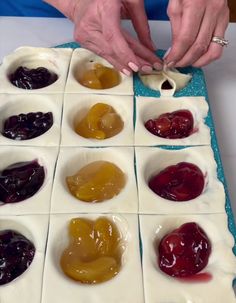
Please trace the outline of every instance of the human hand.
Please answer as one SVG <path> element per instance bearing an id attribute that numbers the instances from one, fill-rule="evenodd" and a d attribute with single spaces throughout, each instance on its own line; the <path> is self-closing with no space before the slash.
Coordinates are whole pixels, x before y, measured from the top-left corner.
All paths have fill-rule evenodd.
<path id="1" fill-rule="evenodd" d="M 172 31 L 172 45 L 169 53 L 165 56 L 164 61 L 168 67 L 181 67 L 189 65 L 192 65 L 196 67 L 200 67 L 208 64 L 211 62 L 220 58 L 223 51 L 223 46 L 211 41 L 213 36 L 224 37 L 227 26 L 229 22 L 229 10 L 227 4 L 227 0 L 200 0 L 196 1 L 190 0 L 169 0 L 168 13 L 170 19 Z"/>
<path id="2" fill-rule="evenodd" d="M 126 75 L 130 75 L 132 71 L 142 70 L 144 72 L 151 72 L 153 67 L 159 70 L 162 69 L 162 61 L 153 53 L 154 49 L 150 34 L 149 26 L 144 7 L 143 0 L 78 0 L 70 17 L 75 23 L 74 37 L 82 46 L 94 52 L 107 60 L 117 69 L 121 71 Z M 121 16 L 130 17 L 138 36 L 139 41 L 134 38 L 127 32 L 122 29 L 120 23 Z"/>

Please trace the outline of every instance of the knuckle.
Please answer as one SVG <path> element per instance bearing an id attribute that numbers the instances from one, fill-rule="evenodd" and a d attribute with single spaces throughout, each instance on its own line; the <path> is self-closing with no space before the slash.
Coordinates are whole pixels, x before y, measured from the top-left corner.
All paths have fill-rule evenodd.
<path id="1" fill-rule="evenodd" d="M 186 45 L 190 45 L 193 44 L 194 40 L 194 39 L 191 35 L 187 34 L 186 35 L 182 35 L 182 36 L 178 38 L 177 42 L 180 44 Z"/>
<path id="2" fill-rule="evenodd" d="M 171 17 L 169 18 L 174 17 L 175 17 L 179 15 L 179 11 L 177 10 L 176 10 L 175 6 L 174 6 L 170 4 L 167 9 L 167 13 L 168 17 Z"/>
<path id="3" fill-rule="evenodd" d="M 196 53 L 202 55 L 207 52 L 208 46 L 205 44 L 207 43 L 200 42 L 196 42 L 194 46 L 195 50 Z"/>
<path id="4" fill-rule="evenodd" d="M 129 45 L 132 49 L 136 50 L 134 49 L 137 49 L 137 43 L 136 45 L 135 41 L 131 40 L 129 41 Z M 141 39 L 140 38 L 140 40 L 141 40 Z M 143 42 L 143 39 L 142 40 Z"/>
<path id="5" fill-rule="evenodd" d="M 126 62 L 124 63 L 129 62 L 134 62 L 134 57 L 131 51 L 123 47 L 119 47 L 118 49 L 117 47 L 115 52 L 118 56 L 120 60 L 121 61 Z"/>
<path id="6" fill-rule="evenodd" d="M 101 49 L 98 49 L 97 51 L 97 55 L 106 59 L 106 55 L 107 55 L 105 51 Z"/>

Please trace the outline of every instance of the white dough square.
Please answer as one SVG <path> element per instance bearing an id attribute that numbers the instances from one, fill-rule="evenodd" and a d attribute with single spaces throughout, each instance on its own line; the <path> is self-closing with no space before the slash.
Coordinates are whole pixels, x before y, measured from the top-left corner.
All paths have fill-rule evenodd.
<path id="1" fill-rule="evenodd" d="M 6 56 L 3 60 L 2 65 L 0 65 L 0 93 L 30 94 L 55 93 L 62 93 L 64 92 L 67 76 L 72 53 L 72 49 L 58 48 L 42 48 L 25 46 L 23 47 L 17 48 L 14 52 Z M 13 73 L 20 66 L 31 68 L 45 67 L 50 71 L 56 73 L 58 77 L 57 81 L 48 86 L 42 88 L 30 90 L 19 88 L 13 85 L 8 79 L 9 75 Z"/>
<path id="2" fill-rule="evenodd" d="M 52 215 L 51 219 L 49 237 L 47 249 L 44 277 L 42 303 L 49 303 L 53 302 L 62 303 L 68 302 L 73 303 L 81 302 L 98 303 L 110 302 L 115 303 L 127 302 L 130 303 L 144 303 L 141 266 L 138 230 L 138 215 L 127 214 L 119 215 L 105 215 L 116 223 L 126 241 L 127 245 L 122 259 L 123 267 L 116 277 L 106 282 L 95 285 L 89 285 L 81 284 L 70 279 L 63 273 L 59 263 L 61 254 L 68 244 L 68 224 L 72 218 L 82 217 L 94 220 L 103 215 L 99 214 L 93 215 L 88 215 L 69 214 L 65 215 Z"/>
<path id="3" fill-rule="evenodd" d="M 0 200 L 0 215 L 10 215 L 39 214 L 48 214 L 50 210 L 50 203 L 52 187 L 53 178 L 56 160 L 57 159 L 58 149 L 53 147 L 44 148 L 42 147 L 18 147 L 14 146 L 14 148 L 9 146 L 10 147 L 0 147 L 0 156 L 1 160 L 0 167 L 0 171 L 4 170 L 7 167 L 15 163 L 22 162 L 37 160 L 39 164 L 45 168 L 45 179 L 43 184 L 41 188 L 31 197 L 27 199 L 20 202 L 14 203 L 7 203 L 3 204 Z"/>
<path id="4" fill-rule="evenodd" d="M 199 147 L 191 147 L 178 150 L 168 150 L 155 147 L 136 147 L 136 167 L 138 184 L 139 200 L 139 212 L 146 214 L 182 214 L 205 213 L 223 213 L 225 210 L 225 196 L 224 187 L 217 177 L 217 167 L 211 147 L 205 146 L 201 146 Z M 149 188 L 148 183 L 150 178 L 164 169 L 171 165 L 175 165 L 181 162 L 188 162 L 197 165 L 202 172 L 205 178 L 205 187 L 202 194 L 194 199 L 189 201 L 179 202 L 171 201 L 163 198 L 156 194 Z"/>
<path id="5" fill-rule="evenodd" d="M 209 107 L 204 97 L 181 97 L 177 98 L 171 97 L 154 98 L 146 97 L 136 97 L 136 115 L 135 138 L 135 145 L 138 146 L 169 145 L 210 145 L 210 130 L 208 126 L 204 123 L 205 117 L 206 119 L 208 113 Z M 154 135 L 146 129 L 144 125 L 149 119 L 153 119 L 158 118 L 162 114 L 166 113 L 170 113 L 178 110 L 188 110 L 192 113 L 194 120 L 194 132 L 188 137 L 180 139 L 168 139 L 160 137 Z"/>
<path id="6" fill-rule="evenodd" d="M 81 71 L 85 70 L 90 64 L 91 68 L 95 63 L 99 63 L 104 65 L 108 67 L 113 67 L 110 63 L 101 57 L 86 49 L 78 48 L 73 51 L 67 82 L 65 92 L 68 93 L 99 94 L 120 95 L 133 95 L 133 77 L 129 77 L 124 75 L 125 74 L 120 73 L 121 80 L 120 84 L 114 87 L 106 89 L 91 89 L 80 84 L 77 80 L 75 74 L 78 70 Z"/>
<path id="7" fill-rule="evenodd" d="M 189 302 L 200 303 L 220 303 L 224 302 L 231 303 L 235 303 L 236 300 L 232 286 L 232 282 L 236 275 L 236 260 L 232 250 L 234 244 L 234 240 L 228 229 L 226 214 L 216 214 L 212 215 L 167 216 L 155 215 L 140 215 L 140 224 L 143 254 L 142 260 L 144 280 L 145 303 L 185 303 Z M 187 222 L 195 222 L 200 225 L 208 236 L 212 246 L 212 250 L 207 267 L 203 271 L 212 274 L 212 279 L 207 282 L 189 282 L 181 281 L 168 275 L 161 271 L 157 262 L 157 256 L 154 247 L 154 242 L 162 239 L 167 234 Z"/>
<path id="8" fill-rule="evenodd" d="M 51 213 L 107 213 L 111 212 L 130 213 L 137 213 L 138 209 L 138 203 L 137 190 L 134 169 L 134 149 L 130 147 L 123 148 L 117 147 L 113 148 L 109 146 L 104 148 L 61 148 L 57 164 L 53 188 L 51 207 Z M 98 203 L 90 203 L 79 200 L 70 193 L 66 183 L 66 177 L 71 176 L 78 172 L 83 167 L 92 162 L 101 160 L 112 162 L 120 168 L 126 174 L 126 184 L 119 194 L 111 199 Z"/>
<path id="9" fill-rule="evenodd" d="M 33 243 L 36 249 L 33 261 L 26 271 L 21 275 L 11 282 L 7 284 L 0 286 L 0 302 L 3 303 L 14 302 L 18 302 L 31 303 L 33 298 L 33 303 L 41 303 L 41 296 L 43 275 L 45 252 L 47 238 L 48 228 L 48 216 L 44 215 L 40 215 L 36 216 L 14 216 L 0 217 L 0 230 L 5 230 L 10 229 L 18 232 L 22 234 Z"/>
<path id="10" fill-rule="evenodd" d="M 91 95 L 75 94 L 66 94 L 65 96 L 63 113 L 62 132 L 61 145 L 64 146 L 133 146 L 134 142 L 133 117 L 133 96 L 123 96 L 101 95 L 89 94 Z M 77 134 L 74 129 L 75 125 L 75 121 L 79 121 L 83 119 L 86 115 L 92 106 L 97 103 L 104 103 L 109 105 L 113 107 L 113 108 L 122 119 L 124 123 L 124 128 L 120 133 L 113 137 L 102 140 L 93 139 L 89 138 L 85 138 Z"/>
<path id="11" fill-rule="evenodd" d="M 60 142 L 61 116 L 62 112 L 63 94 L 40 94 L 42 95 L 34 94 L 0 94 L 0 110 L 1 114 L 0 119 L 0 145 L 33 146 L 59 146 Z M 15 115 L 24 114 L 30 113 L 31 112 L 44 112 L 42 113 L 52 112 L 53 116 L 53 124 L 51 128 L 46 132 L 40 136 L 32 139 L 26 140 L 16 140 L 10 139 L 2 135 L 4 121 L 11 116 Z"/>

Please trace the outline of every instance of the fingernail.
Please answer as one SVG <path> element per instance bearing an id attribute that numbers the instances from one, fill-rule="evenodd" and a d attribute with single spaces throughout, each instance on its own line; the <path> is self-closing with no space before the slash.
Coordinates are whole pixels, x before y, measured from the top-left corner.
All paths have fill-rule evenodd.
<path id="1" fill-rule="evenodd" d="M 174 61 L 170 61 L 172 62 L 167 63 L 167 67 L 170 68 L 174 67 L 175 66 L 175 62 Z"/>
<path id="2" fill-rule="evenodd" d="M 157 62 L 153 64 L 154 68 L 158 71 L 162 70 L 163 68 L 163 66 L 158 62 Z"/>
<path id="3" fill-rule="evenodd" d="M 134 72 L 137 72 L 139 69 L 139 67 L 134 63 L 133 62 L 129 62 L 128 65 Z"/>
<path id="4" fill-rule="evenodd" d="M 122 73 L 128 76 L 132 75 L 130 74 L 132 73 L 128 70 L 124 68 L 123 70 L 122 68 Z"/>
<path id="5" fill-rule="evenodd" d="M 151 66 L 145 65 L 141 67 L 141 70 L 145 73 L 151 73 L 153 70 Z"/>
<path id="6" fill-rule="evenodd" d="M 170 52 L 171 48 L 168 48 L 168 49 L 165 53 L 163 57 L 163 60 L 167 57 Z"/>

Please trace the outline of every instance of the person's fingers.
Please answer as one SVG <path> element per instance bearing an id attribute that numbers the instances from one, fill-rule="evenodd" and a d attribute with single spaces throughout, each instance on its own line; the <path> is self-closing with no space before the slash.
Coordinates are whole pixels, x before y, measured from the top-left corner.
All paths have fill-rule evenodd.
<path id="1" fill-rule="evenodd" d="M 182 67 L 190 65 L 194 63 L 195 62 L 207 52 L 209 46 L 216 26 L 217 18 L 218 17 L 216 13 L 212 8 L 213 7 L 210 7 L 206 9 L 197 38 L 191 47 L 186 53 L 181 60 L 176 63 L 175 66 L 178 67 Z"/>
<path id="2" fill-rule="evenodd" d="M 128 33 L 125 31 L 123 31 L 123 33 L 129 45 L 134 51 L 136 55 L 140 58 L 142 58 L 142 63 L 139 58 L 140 65 L 141 63 L 142 67 L 145 62 L 145 65 L 151 65 L 155 68 L 159 70 L 162 69 L 163 65 L 163 63 L 161 59 L 155 55 L 156 54 L 143 45 Z"/>
<path id="3" fill-rule="evenodd" d="M 110 54 L 104 53 L 103 52 L 102 57 L 106 60 L 117 70 L 128 76 L 129 76 L 132 74 L 132 70 L 130 68 L 123 65 L 117 60 L 112 56 Z M 101 51 L 99 47 L 95 44 L 92 42 L 86 42 L 85 46 L 84 44 L 83 46 L 100 56 L 101 56 Z"/>
<path id="4" fill-rule="evenodd" d="M 172 42 L 176 40 L 181 26 L 182 12 L 182 6 L 179 0 L 170 0 L 168 6 L 167 10 L 167 14 L 169 17 L 171 25 L 172 38 Z"/>
<path id="5" fill-rule="evenodd" d="M 171 50 L 165 59 L 165 62 L 169 68 L 175 66 L 176 62 L 180 61 L 191 46 L 194 42 L 198 34 L 204 13 L 205 8 L 203 7 L 201 2 L 194 1 L 194 5 L 189 5 L 183 8 L 182 18 L 181 20 L 181 24 L 178 31 L 173 38 Z M 170 16 L 171 19 L 175 18 L 175 16 Z"/>
<path id="6" fill-rule="evenodd" d="M 111 56 L 106 56 L 105 60 L 106 59 L 110 64 L 112 64 L 115 69 L 118 70 L 124 74 L 128 76 L 132 75 L 132 70 L 128 67 L 124 66 L 116 60 L 117 59 Z"/>
<path id="7" fill-rule="evenodd" d="M 215 43 L 211 43 L 208 50 L 202 57 L 192 64 L 193 67 L 202 67 L 209 64 L 210 63 L 214 61 L 219 59 L 222 55 L 223 51 L 223 47 Z"/>
<path id="8" fill-rule="evenodd" d="M 195 62 L 192 65 L 195 67 L 201 67 L 206 65 L 218 59 L 222 56 L 223 51 L 223 47 L 215 42 L 211 42 L 209 47 L 206 53 Z M 229 10 L 226 6 L 225 13 L 221 14 L 219 19 L 218 20 L 213 36 L 218 36 L 224 38 L 225 32 L 229 22 Z"/>
<path id="9" fill-rule="evenodd" d="M 121 31 L 120 22 L 120 11 L 121 7 L 120 6 L 119 1 L 105 1 L 101 6 L 99 11 L 101 18 L 102 33 L 103 33 L 105 39 L 109 44 L 112 48 L 115 55 L 120 58 L 120 63 L 124 66 L 128 67 L 136 72 L 140 69 L 140 65 L 134 53 L 129 46 L 124 37 Z"/>
<path id="10" fill-rule="evenodd" d="M 139 0 L 140 1 L 134 2 L 125 1 L 125 5 L 130 17 L 135 30 L 141 43 L 154 52 L 156 48 L 152 41 L 147 16 L 145 11 L 144 2 Z"/>
<path id="11" fill-rule="evenodd" d="M 131 75 L 132 71 L 131 73 L 131 69 L 125 66 L 120 63 L 118 58 L 115 58 L 113 51 L 110 46 L 104 38 L 102 34 L 103 33 L 91 31 L 90 32 L 89 36 L 86 32 L 83 32 L 80 38 L 81 44 L 81 46 L 86 48 L 90 50 L 108 61 L 118 70 L 122 72 L 127 75 Z"/>

